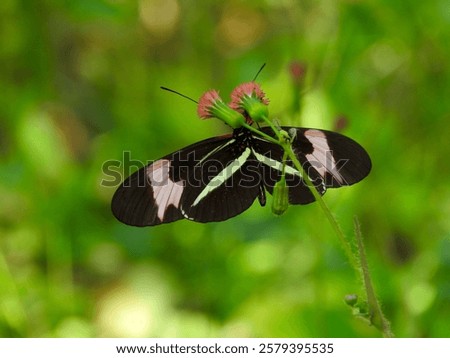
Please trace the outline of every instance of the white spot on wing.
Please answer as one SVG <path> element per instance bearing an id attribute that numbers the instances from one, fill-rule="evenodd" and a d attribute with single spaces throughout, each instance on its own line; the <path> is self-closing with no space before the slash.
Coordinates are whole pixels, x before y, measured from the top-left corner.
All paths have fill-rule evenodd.
<path id="1" fill-rule="evenodd" d="M 179 204 L 184 188 L 182 181 L 174 182 L 169 178 L 170 161 L 166 159 L 162 159 L 155 162 L 147 168 L 146 173 L 152 186 L 155 205 L 158 209 L 157 216 L 162 222 L 164 219 L 164 215 L 168 206 L 172 205 L 178 209 Z"/>
<path id="2" fill-rule="evenodd" d="M 338 182 L 339 184 L 343 184 L 345 181 L 343 177 L 339 172 L 337 168 L 336 163 L 332 154 L 332 151 L 329 146 L 325 135 L 323 132 L 316 130 L 310 129 L 305 131 L 305 135 L 312 144 L 314 149 L 313 153 L 309 154 L 305 154 L 307 159 L 323 178 L 325 178 L 327 172 L 331 174 Z"/>

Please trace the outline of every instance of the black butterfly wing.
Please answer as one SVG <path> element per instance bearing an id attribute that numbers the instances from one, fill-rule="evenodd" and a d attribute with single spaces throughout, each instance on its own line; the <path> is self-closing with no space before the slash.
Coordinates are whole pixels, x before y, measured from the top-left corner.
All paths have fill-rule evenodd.
<path id="1" fill-rule="evenodd" d="M 371 169 L 371 160 L 367 152 L 362 146 L 352 139 L 339 133 L 324 130 L 301 128 L 295 128 L 296 135 L 292 145 L 296 153 L 304 155 L 324 179 L 326 187 L 335 188 L 352 185 L 360 181 L 368 175 Z M 283 127 L 284 130 L 289 131 L 291 127 Z"/>
<path id="2" fill-rule="evenodd" d="M 185 190 L 181 199 L 180 209 L 186 218 L 199 222 L 223 221 L 239 214 L 249 208 L 260 193 L 261 173 L 260 163 L 255 157 L 249 143 L 251 136 L 250 131 L 237 129 L 234 133 L 233 139 L 196 164 L 190 171 L 187 181 L 189 190 Z"/>
<path id="3" fill-rule="evenodd" d="M 182 184 L 172 181 L 168 178 L 168 173 L 170 169 L 170 161 L 167 157 L 154 162 L 151 164 L 140 169 L 127 178 L 117 189 L 112 199 L 111 208 L 114 215 L 118 220 L 128 225 L 135 226 L 150 226 L 178 220 L 184 218 L 178 209 L 179 197 L 179 192 L 184 188 Z M 151 182 L 153 180 L 158 180 L 161 179 L 161 187 Z M 163 184 L 162 180 L 166 180 L 166 184 Z"/>
<path id="4" fill-rule="evenodd" d="M 151 226 L 175 221 L 185 217 L 180 210 L 183 194 L 189 190 L 188 179 L 191 175 L 191 169 L 195 167 L 201 159 L 206 157 L 209 153 L 213 153 L 230 141 L 232 135 L 210 138 L 184 148 L 168 155 L 138 170 L 125 180 L 118 188 L 113 197 L 111 206 L 114 216 L 123 223 L 134 226 Z"/>
<path id="5" fill-rule="evenodd" d="M 335 188 L 347 185 L 351 185 L 363 179 L 370 172 L 371 166 L 370 158 L 365 150 L 353 140 L 341 134 L 323 130 L 289 127 L 282 127 L 287 133 L 295 131 L 292 146 L 297 158 L 313 184 L 322 196 L 329 187 Z M 268 191 L 272 194 L 274 185 L 281 177 L 281 163 L 283 155 L 282 148 L 263 139 L 255 136 L 255 149 L 257 158 L 264 163 L 263 181 Z M 312 193 L 291 161 L 286 162 L 286 181 L 289 188 L 289 203 L 294 204 L 307 204 L 315 200 Z M 271 128 L 265 127 L 260 130 L 272 136 L 274 135 Z"/>
<path id="6" fill-rule="evenodd" d="M 282 147 L 255 136 L 254 141 L 254 147 L 255 155 L 262 165 L 262 178 L 264 185 L 268 192 L 272 194 L 274 185 L 281 179 L 282 169 L 283 151 Z M 285 175 L 286 184 L 288 188 L 289 204 L 307 204 L 315 200 L 313 195 L 302 176 L 302 174 L 296 169 L 294 164 L 290 160 L 286 160 Z M 326 190 L 323 179 L 317 171 L 310 164 L 303 155 L 296 153 L 299 160 L 305 172 L 308 173 L 311 183 L 315 186 L 317 191 L 323 196 Z M 262 127 L 262 130 L 272 135 L 274 133 Z"/>

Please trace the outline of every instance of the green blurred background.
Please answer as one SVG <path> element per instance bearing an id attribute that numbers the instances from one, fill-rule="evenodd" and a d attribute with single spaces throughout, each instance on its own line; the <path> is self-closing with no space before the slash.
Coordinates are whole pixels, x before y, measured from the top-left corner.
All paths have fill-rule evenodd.
<path id="1" fill-rule="evenodd" d="M 258 79 L 271 101 L 270 113 L 284 125 L 331 129 L 346 124 L 342 132 L 360 142 L 373 158 L 373 171 L 364 181 L 352 187 L 329 191 L 324 198 L 347 235 L 353 237 L 353 215 L 359 216 L 376 290 L 396 337 L 450 337 L 450 165 L 450 3 L 446 0 L 413 1 L 391 0 L 224 1 L 132 0 L 1 0 L 0 5 L 0 336 L 10 337 L 379 337 L 381 333 L 354 315 L 342 299 L 349 293 L 363 294 L 360 281 L 349 266 L 336 237 L 317 204 L 293 207 L 279 219 L 257 203 L 244 214 L 222 223 L 198 224 L 184 220 L 154 228 L 130 228 L 113 219 L 109 203 L 116 187 L 101 186 L 103 162 L 122 159 L 122 151 L 129 150 L 133 159 L 143 161 L 155 159 L 202 139 L 230 131 L 215 120 L 199 121 L 193 103 L 158 88 L 164 85 L 196 98 L 209 88 L 219 89 L 224 100 L 237 84 L 251 80 L 263 62 L 268 64 Z M 301 95 L 301 111 L 292 111 L 296 95 L 288 69 L 291 61 L 301 61 L 307 68 Z"/>

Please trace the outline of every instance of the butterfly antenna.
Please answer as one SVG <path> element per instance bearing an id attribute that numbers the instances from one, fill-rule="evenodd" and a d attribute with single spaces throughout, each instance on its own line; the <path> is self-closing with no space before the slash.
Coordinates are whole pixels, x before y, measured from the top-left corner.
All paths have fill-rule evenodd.
<path id="1" fill-rule="evenodd" d="M 190 97 L 179 92 L 169 88 L 161 86 L 160 88 L 163 90 L 174 93 L 193 102 L 197 104 L 199 103 Z"/>
<path id="2" fill-rule="evenodd" d="M 257 79 L 258 75 L 259 75 L 266 65 L 266 63 L 264 63 L 260 68 L 254 77 L 252 81 L 253 82 Z"/>

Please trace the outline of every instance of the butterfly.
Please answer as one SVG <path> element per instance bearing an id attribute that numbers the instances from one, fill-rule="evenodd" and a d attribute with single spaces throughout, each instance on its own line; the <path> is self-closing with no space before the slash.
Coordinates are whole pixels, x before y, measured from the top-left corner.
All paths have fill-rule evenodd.
<path id="1" fill-rule="evenodd" d="M 299 172 L 290 159 L 284 161 L 284 152 L 281 146 L 244 127 L 234 129 L 232 133 L 203 140 L 161 158 L 140 169 L 123 181 L 114 194 L 111 205 L 114 216 L 123 223 L 134 226 L 152 226 L 176 221 L 184 218 L 198 222 L 220 222 L 233 217 L 247 210 L 257 198 L 262 207 L 266 204 L 266 193 L 273 193 L 275 185 L 280 179 L 284 169 L 289 205 L 308 204 L 315 200 L 313 193 L 302 176 L 304 172 L 321 196 L 329 189 L 355 184 L 367 176 L 371 169 L 371 160 L 364 148 L 352 139 L 336 132 L 318 129 L 286 127 L 279 128 L 291 134 L 291 145 L 294 153 L 303 168 L 303 173 Z M 276 136 L 272 127 L 261 127 L 259 131 L 272 137 Z"/>

